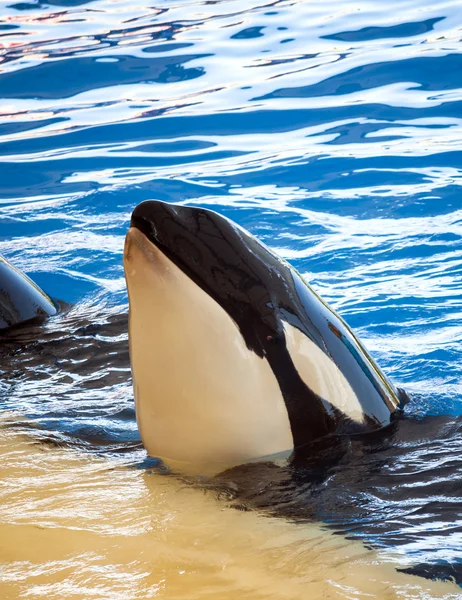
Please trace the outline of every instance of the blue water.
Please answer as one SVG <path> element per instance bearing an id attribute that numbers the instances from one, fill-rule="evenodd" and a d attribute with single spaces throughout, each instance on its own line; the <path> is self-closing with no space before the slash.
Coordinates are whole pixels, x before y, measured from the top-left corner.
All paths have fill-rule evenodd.
<path id="1" fill-rule="evenodd" d="M 51 295 L 73 305 L 71 312 L 91 322 L 93 315 L 122 313 L 128 309 L 121 256 L 131 210 L 142 200 L 155 199 L 210 207 L 243 225 L 291 262 L 352 326 L 388 376 L 413 396 L 407 410 L 414 416 L 461 414 L 462 294 L 462 22 L 459 0 L 323 1 L 194 0 L 120 1 L 54 0 L 50 2 L 0 3 L 0 175 L 1 209 L 0 252 L 28 274 Z M 2 404 L 61 427 L 94 427 L 136 439 L 129 380 L 82 386 L 77 375 L 70 381 L 43 378 L 9 387 Z M 92 382 L 104 378 L 104 372 L 95 371 Z M 116 422 L 108 417 L 124 415 Z"/>

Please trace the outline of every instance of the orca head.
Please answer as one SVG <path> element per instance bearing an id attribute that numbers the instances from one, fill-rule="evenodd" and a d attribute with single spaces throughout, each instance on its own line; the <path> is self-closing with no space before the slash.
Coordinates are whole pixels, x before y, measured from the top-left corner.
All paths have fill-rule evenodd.
<path id="1" fill-rule="evenodd" d="M 138 425 L 148 453 L 179 461 L 241 463 L 254 458 L 290 451 L 325 435 L 364 433 L 388 425 L 398 403 L 395 391 L 346 324 L 306 283 L 294 269 L 246 231 L 224 217 L 210 210 L 151 201 L 140 204 L 133 212 L 125 248 L 124 260 L 130 307 L 129 338 Z"/>
<path id="2" fill-rule="evenodd" d="M 249 234 L 224 217 L 206 209 L 167 204 L 159 201 L 141 203 L 134 211 L 125 244 L 124 266 L 129 298 L 129 338 L 137 417 L 141 438 L 149 454 L 175 461 L 236 464 L 259 457 L 293 450 L 294 442 L 287 408 L 279 383 L 268 358 L 284 340 L 284 330 L 270 290 L 281 283 L 281 261 Z"/>

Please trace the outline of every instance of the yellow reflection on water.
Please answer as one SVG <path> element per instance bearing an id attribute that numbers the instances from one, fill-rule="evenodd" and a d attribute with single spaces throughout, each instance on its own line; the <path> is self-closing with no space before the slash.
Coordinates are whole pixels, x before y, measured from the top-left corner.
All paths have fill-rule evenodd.
<path id="1" fill-rule="evenodd" d="M 212 496 L 187 487 L 177 477 L 146 473 L 110 458 L 96 457 L 67 449 L 44 446 L 13 430 L 0 428 L 0 598 L 95 599 L 143 599 L 153 598 L 183 600 L 210 599 L 216 600 L 397 599 L 460 599 L 459 589 L 450 584 L 436 583 L 397 573 L 391 564 L 381 563 L 377 554 L 354 542 L 335 536 L 315 525 L 297 525 L 249 512 L 243 513 L 227 507 Z"/>

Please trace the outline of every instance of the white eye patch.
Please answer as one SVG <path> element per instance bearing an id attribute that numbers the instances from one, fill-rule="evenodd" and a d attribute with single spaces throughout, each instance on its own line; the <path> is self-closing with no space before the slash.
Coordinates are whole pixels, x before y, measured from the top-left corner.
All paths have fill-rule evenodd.
<path id="1" fill-rule="evenodd" d="M 336 365 L 318 346 L 296 327 L 284 322 L 284 330 L 286 338 L 286 345 L 294 365 L 305 384 L 315 393 L 332 406 L 336 408 L 352 420 L 358 423 L 364 423 L 365 418 L 363 409 L 357 397 L 346 378 Z M 325 406 L 328 411 L 329 406 Z"/>

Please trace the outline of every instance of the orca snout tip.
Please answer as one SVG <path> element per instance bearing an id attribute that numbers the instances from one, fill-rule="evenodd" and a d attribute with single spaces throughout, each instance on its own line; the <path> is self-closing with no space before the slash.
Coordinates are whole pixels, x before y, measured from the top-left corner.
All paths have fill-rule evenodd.
<path id="1" fill-rule="evenodd" d="M 140 220 L 144 220 L 150 222 L 154 222 L 157 218 L 161 210 L 168 210 L 172 205 L 168 203 L 158 200 L 145 200 L 138 204 L 134 209 L 131 216 L 131 224 L 135 223 Z"/>
<path id="2" fill-rule="evenodd" d="M 131 218 L 132 220 L 141 217 L 146 217 L 148 213 L 152 210 L 157 203 L 154 201 L 148 201 L 146 200 L 136 205 L 132 212 Z"/>
<path id="3" fill-rule="evenodd" d="M 131 217 L 131 225 L 142 229 L 148 227 L 153 228 L 165 218 L 182 219 L 188 212 L 188 207 L 176 204 L 159 200 L 145 200 L 136 206 L 133 211 Z"/>

